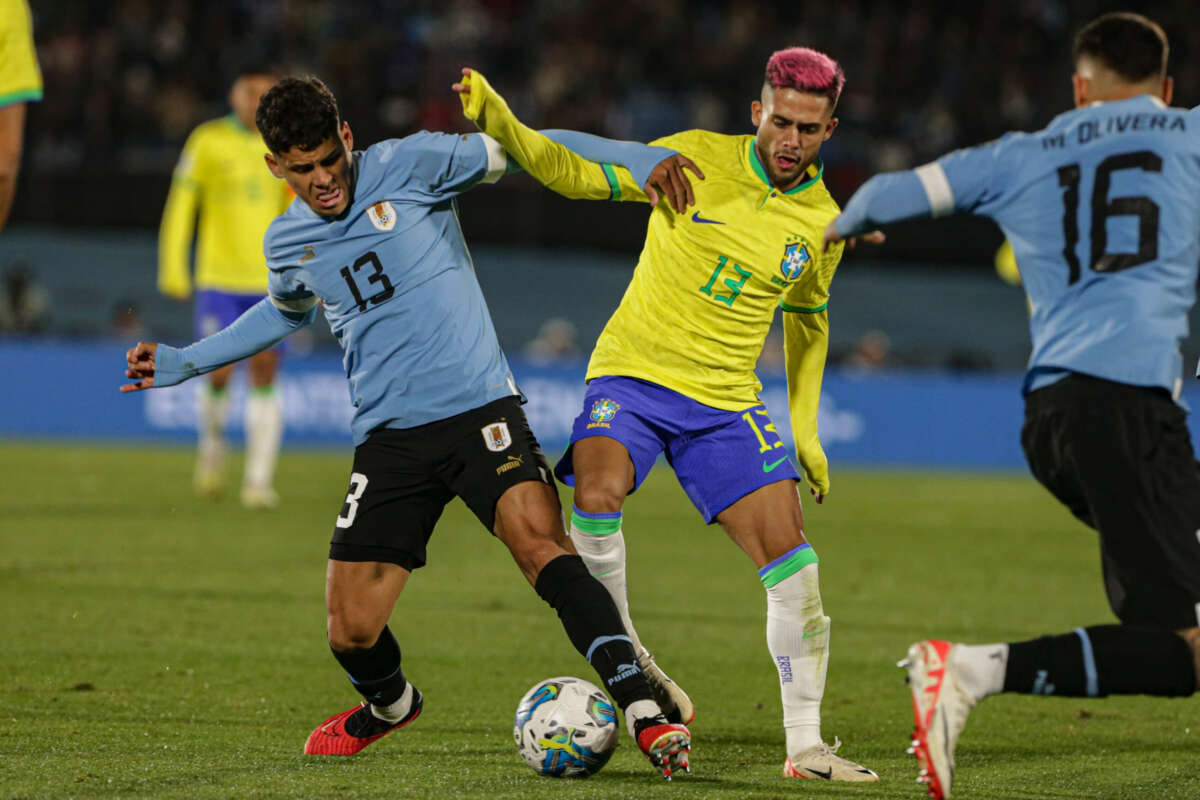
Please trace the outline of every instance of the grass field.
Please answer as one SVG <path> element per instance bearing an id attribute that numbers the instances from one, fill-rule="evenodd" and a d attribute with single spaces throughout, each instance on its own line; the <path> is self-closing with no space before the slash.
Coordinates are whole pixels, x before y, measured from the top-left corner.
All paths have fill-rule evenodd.
<path id="1" fill-rule="evenodd" d="M 828 504 L 808 507 L 808 532 L 820 555 L 824 602 L 834 626 L 823 730 L 845 741 L 843 753 L 877 770 L 878 786 L 834 786 L 780 779 L 783 752 L 777 680 L 764 643 L 764 597 L 752 566 L 717 529 L 703 526 L 668 471 L 661 468 L 626 507 L 634 619 L 661 662 L 697 702 L 692 774 L 665 784 L 626 740 L 601 774 L 579 783 L 541 778 L 523 766 L 512 745 L 511 720 L 516 701 L 536 680 L 558 674 L 593 675 L 505 554 L 456 500 L 431 543 L 430 565 L 412 578 L 392 620 L 410 678 L 426 693 L 425 712 L 416 724 L 349 759 L 307 759 L 300 751 L 313 725 L 357 700 L 324 644 L 322 583 L 327 542 L 349 475 L 349 454 L 284 454 L 279 483 L 287 508 L 275 512 L 245 513 L 234 501 L 200 502 L 190 495 L 190 451 L 6 444 L 0 448 L 0 631 L 0 798 L 82 797 L 225 798 L 253 797 L 722 798 L 920 798 L 913 761 L 903 753 L 912 717 L 897 661 L 912 640 L 932 635 L 981 641 L 1022 638 L 1112 619 L 1101 590 L 1095 540 L 1026 475 L 965 476 L 837 470 Z M 1200 707 L 1195 700 L 1112 699 L 1095 701 L 1007 696 L 986 701 L 972 716 L 960 745 L 955 798 L 1200 798 Z"/>

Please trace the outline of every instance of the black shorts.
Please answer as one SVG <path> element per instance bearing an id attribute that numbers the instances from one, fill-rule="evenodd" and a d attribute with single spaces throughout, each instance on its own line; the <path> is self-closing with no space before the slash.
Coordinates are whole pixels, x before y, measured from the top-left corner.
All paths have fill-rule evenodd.
<path id="1" fill-rule="evenodd" d="M 1171 631 L 1200 625 L 1200 466 L 1194 456 L 1184 412 L 1163 389 L 1129 386 L 1075 373 L 1027 396 L 1022 445 L 1034 476 L 1081 520 L 1099 532 L 1106 592 L 1114 613 L 1124 623 Z"/>
<path id="2" fill-rule="evenodd" d="M 494 530 L 496 502 L 509 487 L 528 480 L 554 485 L 549 466 L 530 428 L 516 395 L 443 420 L 408 429 L 375 429 L 356 450 L 348 494 L 334 528 L 329 558 L 342 561 L 377 561 L 395 563 L 411 571 L 426 564 L 426 545 L 447 502 L 459 495 L 488 531 Z"/>

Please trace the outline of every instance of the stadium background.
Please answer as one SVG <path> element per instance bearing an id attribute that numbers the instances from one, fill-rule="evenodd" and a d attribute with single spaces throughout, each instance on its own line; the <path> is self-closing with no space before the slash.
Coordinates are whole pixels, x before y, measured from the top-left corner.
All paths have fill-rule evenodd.
<path id="1" fill-rule="evenodd" d="M 320 75 L 331 85 L 361 145 L 421 129 L 469 130 L 449 85 L 464 64 L 482 69 L 528 123 L 643 140 L 690 127 L 749 133 L 748 111 L 770 51 L 799 42 L 824 49 L 843 63 L 848 79 L 837 133 L 822 149 L 828 185 L 840 201 L 875 171 L 907 167 L 1012 129 L 1036 130 L 1071 104 L 1067 40 L 1082 21 L 1115 7 L 1142 10 L 1164 23 L 1170 37 L 1178 106 L 1200 103 L 1200 28 L 1190 23 L 1191 2 L 1116 3 L 1087 0 L 1023 2 L 845 2 L 806 14 L 790 3 L 660 1 L 640 3 L 457 0 L 453 2 L 196 2 L 41 0 L 32 4 L 46 99 L 30 106 L 23 170 L 12 220 L 0 239 L 3 303 L 28 305 L 23 323 L 6 313 L 0 356 L 9 374 L 26 374 L 52 363 L 51 387 L 19 384 L 4 393 L 0 433 L 11 436 L 189 438 L 192 427 L 190 386 L 131 399 L 115 395 L 121 351 L 138 337 L 182 343 L 191 338 L 191 310 L 159 296 L 154 288 L 156 231 L 170 175 L 184 138 L 198 122 L 227 113 L 226 88 L 240 64 L 265 60 Z M 884 246 L 848 254 L 833 285 L 831 367 L 820 424 L 834 462 L 1020 467 L 1015 433 L 1020 419 L 1019 372 L 1029 349 L 1023 294 L 998 278 L 991 261 L 1002 237 L 990 222 L 960 216 L 954 220 L 898 226 Z M 464 195 L 460 214 L 501 339 L 532 401 L 531 418 L 550 450 L 560 444 L 579 398 L 582 360 L 623 290 L 639 250 L 646 210 L 637 204 L 569 203 L 521 176 Z M 319 325 L 298 340 L 283 374 L 289 444 L 345 443 L 347 408 L 333 341 Z M 783 423 L 781 345 L 776 333 L 763 355 L 764 397 Z M 1185 370 L 1200 354 L 1194 335 L 1185 344 Z"/>
<path id="2" fill-rule="evenodd" d="M 1200 103 L 1200 33 L 1193 0 L 1137 4 L 1043 0 L 800 3 L 708 2 L 281 0 L 32 0 L 46 99 L 32 106 L 14 216 L 0 236 L 0 312 L 18 295 L 33 324 L 0 332 L 0 640 L 7 646 L 0 688 L 0 798 L 381 798 L 776 800 L 785 794 L 845 800 L 848 787 L 780 782 L 779 678 L 762 645 L 762 583 L 716 528 L 705 528 L 668 470 L 658 468 L 626 505 L 631 595 L 641 635 L 698 704 L 692 774 L 663 786 L 627 740 L 598 777 L 570 785 L 533 776 L 513 751 L 512 708 L 533 682 L 555 674 L 592 675 L 548 610 L 459 501 L 451 504 L 391 623 L 405 650 L 405 670 L 428 697 L 420 724 L 347 760 L 305 760 L 299 749 L 314 723 L 355 698 L 324 644 L 322 582 L 331 519 L 345 495 L 350 459 L 345 386 L 337 353 L 322 330 L 294 346 L 282 371 L 288 430 L 277 484 L 284 501 L 273 513 L 243 512 L 235 496 L 212 502 L 193 496 L 193 387 L 119 396 L 124 350 L 138 337 L 188 342 L 192 312 L 155 292 L 155 233 L 173 163 L 190 127 L 223 113 L 230 74 L 242 61 L 270 55 L 328 79 L 362 143 L 423 128 L 463 129 L 449 85 L 464 63 L 482 68 L 530 123 L 639 138 L 696 125 L 743 133 L 767 54 L 792 43 L 819 46 L 844 62 L 849 81 L 838 133 L 824 149 L 832 191 L 842 200 L 873 170 L 914 165 L 948 148 L 1042 125 L 1071 104 L 1065 41 L 1085 20 L 1116 7 L 1143 10 L 1162 21 L 1172 39 L 1178 105 Z M 820 553 L 822 592 L 835 634 L 823 711 L 823 732 L 883 779 L 851 790 L 855 799 L 920 799 L 910 756 L 911 706 L 895 663 L 914 639 L 934 635 L 961 641 L 1015 641 L 1110 617 L 1092 534 L 1030 477 L 1018 450 L 1020 370 L 1029 346 L 1022 292 L 997 278 L 991 260 L 1000 236 L 989 223 L 959 219 L 897 228 L 884 248 L 848 255 L 834 283 L 831 316 L 835 362 L 824 385 L 821 426 L 835 488 L 825 504 L 805 503 L 806 529 Z M 550 451 L 579 402 L 581 362 L 559 355 L 562 324 L 538 338 L 546 319 L 565 318 L 585 351 L 622 293 L 640 245 L 644 208 L 565 202 L 523 180 L 506 180 L 462 197 L 462 220 L 499 333 L 529 395 L 532 422 Z M 1196 699 L 1003 697 L 976 708 L 958 749 L 956 800 L 1198 798 Z M 777 341 L 763 369 L 769 403 L 783 422 Z M 1200 338 L 1185 342 L 1185 369 L 1200 355 Z"/>

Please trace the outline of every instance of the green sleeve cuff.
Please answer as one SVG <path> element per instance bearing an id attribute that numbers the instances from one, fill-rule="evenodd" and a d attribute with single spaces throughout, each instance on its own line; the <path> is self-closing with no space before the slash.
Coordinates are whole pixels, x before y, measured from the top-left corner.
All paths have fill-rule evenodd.
<path id="1" fill-rule="evenodd" d="M 610 187 L 610 200 L 615 201 L 620 201 L 621 197 L 621 190 L 619 181 L 614 168 L 611 164 L 601 163 L 601 167 Z"/>
<path id="2" fill-rule="evenodd" d="M 811 308 L 799 306 L 793 306 L 781 301 L 780 303 L 780 307 L 784 312 L 807 313 L 811 314 L 820 312 L 826 310 L 829 301 L 820 305 L 820 306 Z"/>
<path id="3" fill-rule="evenodd" d="M 33 88 L 22 90 L 8 94 L 0 95 L 0 107 L 23 102 L 40 101 L 43 97 L 43 90 L 40 88 Z"/>

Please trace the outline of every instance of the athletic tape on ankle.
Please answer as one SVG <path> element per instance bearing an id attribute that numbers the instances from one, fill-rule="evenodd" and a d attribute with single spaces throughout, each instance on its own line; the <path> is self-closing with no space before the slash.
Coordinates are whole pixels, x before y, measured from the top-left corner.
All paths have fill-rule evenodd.
<path id="1" fill-rule="evenodd" d="M 769 563 L 759 570 L 758 574 L 765 587 L 769 589 L 809 565 L 818 563 L 818 558 L 810 544 L 805 543 L 795 548 Z"/>
<path id="2" fill-rule="evenodd" d="M 620 531 L 622 522 L 622 512 L 608 513 L 592 513 L 582 511 L 574 506 L 571 519 L 572 527 L 582 532 L 594 535 L 610 535 Z"/>

